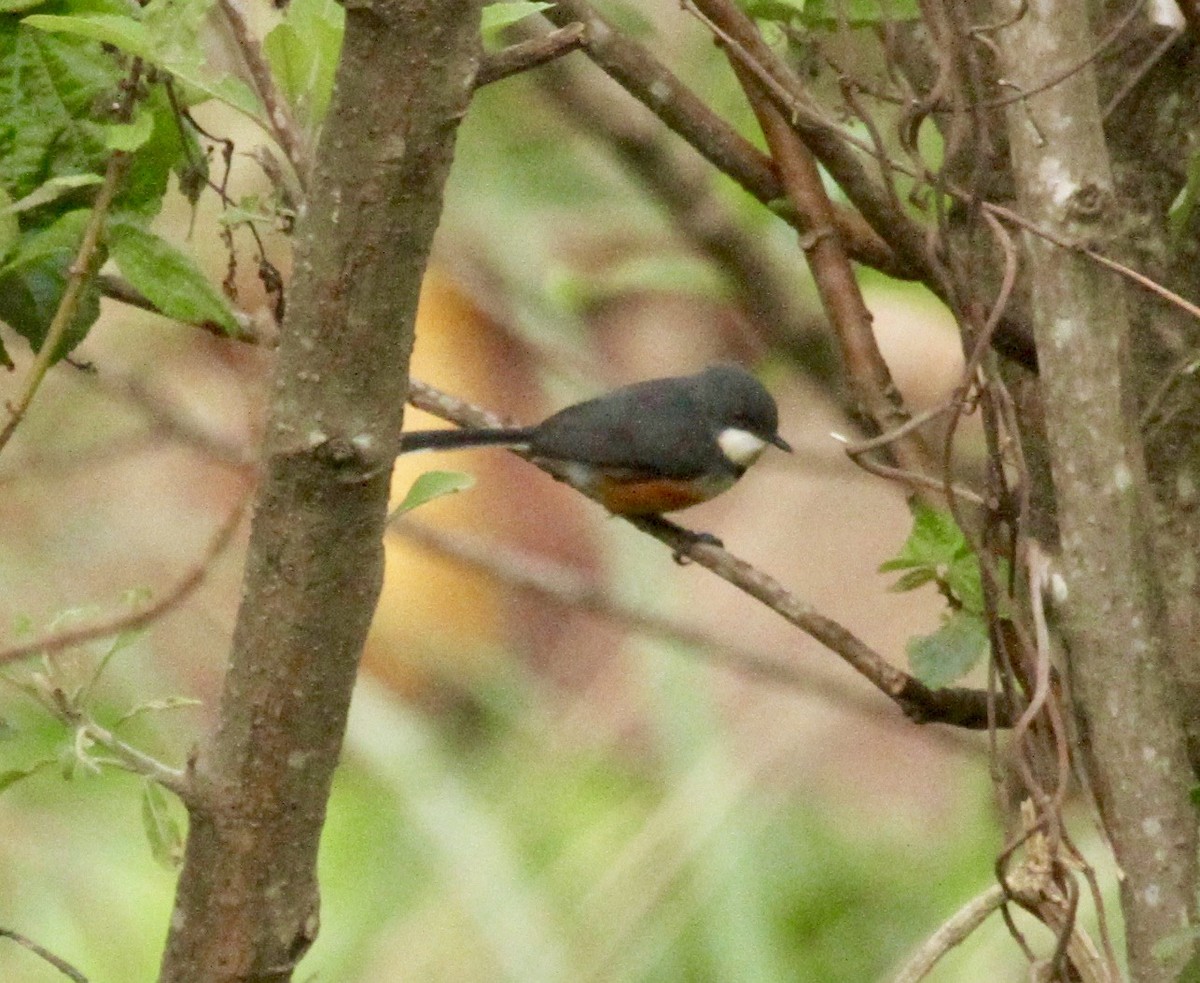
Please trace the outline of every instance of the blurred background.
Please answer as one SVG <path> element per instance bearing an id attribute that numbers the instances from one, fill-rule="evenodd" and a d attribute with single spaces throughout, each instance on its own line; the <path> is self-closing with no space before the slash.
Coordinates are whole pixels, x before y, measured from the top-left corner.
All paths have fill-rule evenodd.
<path id="1" fill-rule="evenodd" d="M 516 458 L 486 450 L 399 462 L 396 500 L 430 467 L 470 471 L 476 487 L 422 508 L 387 538 L 387 579 L 370 639 L 322 850 L 322 932 L 297 978 L 330 981 L 858 981 L 885 978 L 926 935 L 989 883 L 1001 843 L 983 736 L 913 726 L 830 653 L 704 569 L 676 566 L 665 549 Z M 902 665 L 906 638 L 935 628 L 943 606 L 935 593 L 894 594 L 876 568 L 902 545 L 910 522 L 901 491 L 853 467 L 832 434 L 852 435 L 829 339 L 793 232 L 712 172 L 576 53 L 559 66 L 482 89 L 465 121 L 420 313 L 413 376 L 522 423 L 615 385 L 731 360 L 754 367 L 777 397 L 792 456 L 770 452 L 732 492 L 682 515 Z M 16 635 L 122 610 L 132 589 L 162 594 L 199 563 L 213 534 L 251 490 L 271 357 L 269 349 L 231 342 L 112 303 L 76 357 L 89 368 L 58 367 L 0 464 L 0 614 Z M 0 774 L 45 765 L 0 796 L 0 924 L 34 938 L 99 981 L 153 980 L 171 908 L 174 872 L 155 860 L 145 831 L 139 778 L 56 766 L 69 735 L 11 686 L 0 691 Z M 244 526 L 189 600 L 114 652 L 99 685 L 109 724 L 149 702 L 120 732 L 162 759 L 180 764 L 211 723 L 239 596 Z M 918 288 L 863 277 L 882 347 L 914 409 L 935 404 L 955 386 L 961 360 L 948 315 Z M 631 26 L 707 100 L 758 140 L 735 86 L 702 31 L 672 4 Z M 997 918 L 932 976 L 938 981 L 1024 979 L 1027 965 Z M 162 232 L 189 240 L 218 281 L 228 272 L 215 211 L 175 202 L 160 219 Z M 12 944 L 0 946 L 0 980 L 36 983 L 62 977 Z M 239 237 L 238 304 L 250 312 L 266 307 L 247 242 Z M 197 114 L 247 152 L 261 137 L 216 107 Z M 84 681 L 113 646 L 104 642 L 67 654 L 61 672 Z M 257 168 L 239 154 L 231 174 L 235 196 L 261 192 Z M 521 585 L 532 578 L 599 595 L 589 607 Z M 770 681 L 745 669 L 755 659 L 788 665 L 803 682 Z M 663 156 L 649 169 L 631 166 L 630 146 Z M 270 259 L 287 273 L 286 241 L 269 240 Z M 406 427 L 441 425 L 411 410 Z M 34 662 L 8 671 L 16 679 L 41 670 Z M 714 249 L 714 228 L 736 248 Z M 176 696 L 200 705 L 161 709 Z"/>

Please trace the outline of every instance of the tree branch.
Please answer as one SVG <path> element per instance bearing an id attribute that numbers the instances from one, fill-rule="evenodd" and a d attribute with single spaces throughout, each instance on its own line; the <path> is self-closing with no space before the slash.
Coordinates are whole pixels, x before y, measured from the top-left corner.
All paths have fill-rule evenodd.
<path id="1" fill-rule="evenodd" d="M 899 430 L 910 418 L 877 344 L 872 328 L 872 317 L 864 301 L 848 257 L 832 222 L 832 209 L 815 160 L 746 67 L 735 60 L 733 68 L 751 104 L 775 160 L 789 199 L 812 230 L 800 240 L 824 308 L 838 340 L 845 371 L 853 386 L 858 412 L 871 420 L 879 433 Z M 934 473 L 933 455 L 915 429 L 887 445 L 903 468 L 927 475 Z"/>
<path id="2" fill-rule="evenodd" d="M 763 204 L 776 209 L 785 195 L 771 161 L 741 136 L 677 78 L 643 46 L 624 35 L 595 12 L 585 0 L 562 0 L 543 14 L 560 27 L 579 22 L 585 25 L 584 49 L 589 58 L 722 172 L 728 174 Z M 838 227 L 855 259 L 901 279 L 915 279 L 918 274 L 897 260 L 892 251 L 855 210 L 842 207 L 835 212 Z M 802 218 L 789 209 L 780 209 L 778 214 L 801 232 L 807 231 Z"/>
<path id="3" fill-rule="evenodd" d="M 245 507 L 244 501 L 237 506 L 217 531 L 202 558 L 174 585 L 151 604 L 129 613 L 36 637 L 0 648 L 0 666 L 37 654 L 53 655 L 88 642 L 141 628 L 157 620 L 182 602 L 203 583 L 215 559 L 224 552 L 241 522 Z"/>
<path id="4" fill-rule="evenodd" d="M 582 24 L 573 23 L 551 32 L 512 45 L 484 58 L 475 79 L 475 88 L 479 88 L 548 63 L 582 47 L 584 42 L 585 30 Z"/>
<path id="5" fill-rule="evenodd" d="M 87 977 L 72 965 L 29 938 L 11 929 L 0 927 L 0 937 L 8 938 L 30 951 L 57 970 L 74 983 L 88 983 Z"/>

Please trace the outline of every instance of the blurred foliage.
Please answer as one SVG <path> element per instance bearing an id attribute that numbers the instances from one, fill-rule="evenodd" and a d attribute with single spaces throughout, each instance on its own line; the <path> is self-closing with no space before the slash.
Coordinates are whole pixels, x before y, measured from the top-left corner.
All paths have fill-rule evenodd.
<path id="1" fill-rule="evenodd" d="M 356 697 L 344 766 L 339 773 L 322 848 L 323 931 L 302 970 L 330 980 L 424 979 L 474 981 L 866 980 L 876 978 L 977 887 L 997 843 L 981 776 L 964 776 L 969 795 L 955 795 L 936 831 L 911 818 L 829 809 L 779 773 L 772 755 L 737 749 L 711 704 L 707 674 L 689 664 L 655 658 L 638 686 L 650 715 L 645 747 L 581 741 L 559 714 L 556 697 L 516 673 L 475 694 L 469 718 L 431 718 L 406 708 L 367 680 Z M 4 853 L 0 866 L 0 923 L 29 935 L 85 970 L 93 981 L 151 979 L 171 902 L 172 877 L 158 864 L 142 827 L 140 778 L 75 770 L 71 783 L 48 769 L 8 789 L 0 800 Z M 3 701 L 8 738 L 0 747 L 0 769 L 54 754 L 70 736 L 31 703 Z M 36 983 L 54 978 L 21 949 L 0 945 L 0 979 Z M 152 727 L 136 732 L 153 749 Z"/>

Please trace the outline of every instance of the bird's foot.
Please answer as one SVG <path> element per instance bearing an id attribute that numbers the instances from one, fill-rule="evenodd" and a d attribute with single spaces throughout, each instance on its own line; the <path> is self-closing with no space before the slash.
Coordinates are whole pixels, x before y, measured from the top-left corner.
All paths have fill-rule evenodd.
<path id="1" fill-rule="evenodd" d="M 661 516 L 648 517 L 649 524 L 685 540 L 685 544 L 679 548 L 673 551 L 673 558 L 676 563 L 682 566 L 692 562 L 691 558 L 685 554 L 684 550 L 696 545 L 710 545 L 720 548 L 724 546 L 722 540 L 710 533 L 691 530 Z"/>

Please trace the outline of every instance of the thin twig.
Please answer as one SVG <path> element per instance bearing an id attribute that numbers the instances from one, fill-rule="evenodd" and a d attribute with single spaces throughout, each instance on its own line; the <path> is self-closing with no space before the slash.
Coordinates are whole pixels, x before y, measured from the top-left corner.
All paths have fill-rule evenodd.
<path id="1" fill-rule="evenodd" d="M 152 780 L 176 795 L 190 810 L 198 805 L 196 798 L 196 787 L 186 769 L 174 768 L 156 759 L 130 744 L 93 720 L 85 718 L 76 725 L 90 739 L 114 755 L 122 768 Z"/>
<path id="2" fill-rule="evenodd" d="M 278 91 L 272 72 L 263 55 L 261 47 L 251 31 L 238 5 L 230 0 L 219 0 L 218 9 L 244 62 L 256 92 L 263 104 L 267 121 L 272 135 L 286 156 L 296 182 L 302 192 L 306 189 L 310 158 L 310 152 L 305 134 L 297 124 L 286 101 Z"/>
<path id="3" fill-rule="evenodd" d="M 801 245 L 811 270 L 824 309 L 838 340 L 844 368 L 854 390 L 858 409 L 870 418 L 880 431 L 895 430 L 910 418 L 873 334 L 871 319 L 847 253 L 834 227 L 830 200 L 823 186 L 819 168 L 809 149 L 762 91 L 755 77 L 739 61 L 732 61 L 733 69 L 756 115 L 776 164 L 787 196 L 812 231 L 801 238 Z M 932 470 L 932 455 L 919 434 L 911 430 L 887 446 L 894 449 L 897 462 L 906 469 L 923 473 Z"/>
<path id="4" fill-rule="evenodd" d="M 585 28 L 582 23 L 574 23 L 540 36 L 514 44 L 484 58 L 473 82 L 476 89 L 541 66 L 580 48 L 584 44 Z"/>
<path id="5" fill-rule="evenodd" d="M 1004 904 L 1007 894 L 1001 885 L 993 883 L 943 923 L 909 958 L 905 964 L 892 979 L 892 983 L 918 983 L 928 975 L 942 958 L 965 940 L 994 912 Z"/>
<path id="6" fill-rule="evenodd" d="M 720 40 L 731 60 L 753 74 L 815 156 L 821 162 L 875 232 L 895 251 L 902 264 L 939 293 L 944 293 L 944 284 L 939 290 L 937 273 L 929 263 L 924 229 L 903 211 L 897 211 L 886 191 L 868 175 L 856 150 L 875 156 L 870 142 L 851 136 L 817 107 L 795 74 L 764 41 L 752 20 L 731 0 L 684 0 L 683 8 L 697 18 Z"/>
<path id="7" fill-rule="evenodd" d="M 180 604 L 204 582 L 213 563 L 229 544 L 240 523 L 249 500 L 249 494 L 242 499 L 217 531 L 201 559 L 175 584 L 154 603 L 126 614 L 37 637 L 0 648 L 0 666 L 40 653 L 53 654 L 97 639 L 140 628 L 156 620 Z"/>
<path id="8" fill-rule="evenodd" d="M 817 696 L 894 724 L 898 718 L 882 711 L 886 705 L 861 688 L 830 679 L 736 643 L 726 642 L 705 630 L 679 620 L 630 605 L 599 582 L 565 565 L 526 554 L 503 545 L 401 518 L 391 520 L 390 527 L 411 542 L 484 573 L 509 586 L 534 592 L 552 603 L 607 618 L 628 629 L 688 647 L 707 660 L 740 674 L 794 691 Z M 973 742 L 954 741 L 959 750 L 979 751 L 981 746 Z M 956 735 L 958 731 L 937 731 L 944 737 Z"/>
<path id="9" fill-rule="evenodd" d="M 643 46 L 629 38 L 597 14 L 585 0 L 562 0 L 543 15 L 560 26 L 582 21 L 587 28 L 584 49 L 591 60 L 720 171 L 730 176 L 759 201 L 775 210 L 780 217 L 801 232 L 807 231 L 801 218 L 790 209 L 777 208 L 785 196 L 771 161 L 718 115 Z M 919 274 L 903 266 L 878 234 L 853 209 L 839 208 L 835 215 L 839 231 L 855 259 L 900 279 L 917 279 Z"/>
<path id="10" fill-rule="evenodd" d="M 8 938 L 35 954 L 75 983 L 88 983 L 87 977 L 69 963 L 22 934 L 8 928 L 0 927 L 0 937 Z"/>
<path id="11" fill-rule="evenodd" d="M 128 163 L 128 154 L 122 151 L 114 151 L 109 158 L 104 179 L 93 205 L 78 249 L 69 269 L 66 287 L 37 354 L 29 370 L 21 393 L 16 402 L 6 405 L 9 417 L 0 433 L 0 451 L 5 447 L 24 418 L 48 371 L 60 354 L 59 348 L 76 314 L 83 290 L 91 276 L 106 218 L 117 192 Z"/>

